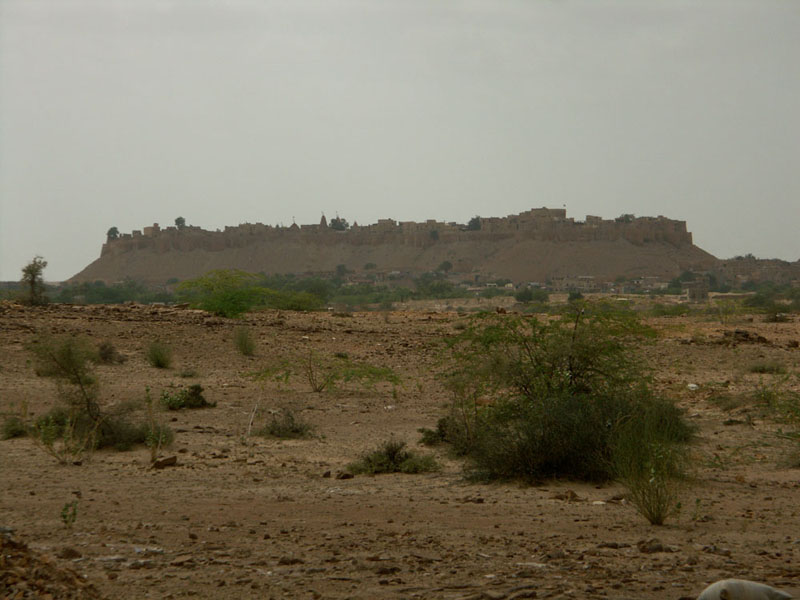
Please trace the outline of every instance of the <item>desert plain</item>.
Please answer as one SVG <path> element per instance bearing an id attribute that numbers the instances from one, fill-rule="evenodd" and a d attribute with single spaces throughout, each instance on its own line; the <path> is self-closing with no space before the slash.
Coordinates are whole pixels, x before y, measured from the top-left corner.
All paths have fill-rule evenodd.
<path id="1" fill-rule="evenodd" d="M 727 577 L 752 578 L 800 596 L 800 442 L 791 438 L 792 424 L 780 421 L 756 401 L 759 391 L 781 394 L 800 391 L 800 322 L 766 323 L 762 315 L 644 317 L 659 335 L 635 350 L 652 367 L 654 388 L 677 401 L 698 431 L 692 447 L 692 476 L 681 491 L 681 510 L 662 527 L 651 526 L 624 497 L 625 488 L 615 483 L 599 485 L 557 480 L 530 487 L 519 483 L 475 483 L 465 478 L 462 461 L 449 455 L 446 448 L 420 446 L 419 428 L 434 428 L 452 401 L 440 378 L 446 337 L 458 334 L 471 313 L 433 304 L 385 312 L 329 313 L 255 312 L 233 321 L 186 308 L 135 305 L 26 307 L 0 303 L 0 417 L 24 414 L 32 420 L 48 411 L 58 399 L 54 381 L 36 375 L 28 345 L 41 334 L 74 334 L 112 343 L 126 359 L 123 364 L 95 366 L 102 408 L 142 402 L 148 389 L 153 397 L 198 383 L 215 408 L 158 412 L 158 417 L 176 432 L 173 445 L 160 451 L 162 458 L 175 457 L 175 465 L 152 469 L 148 448 L 94 451 L 77 464 L 60 465 L 28 436 L 0 441 L 0 525 L 17 547 L 3 545 L 2 598 L 355 598 L 494 599 L 539 598 L 692 599 L 709 583 Z M 312 352 L 321 355 L 346 354 L 354 360 L 391 368 L 400 377 L 400 385 L 343 386 L 316 394 L 300 374 L 282 382 L 253 376 L 278 359 Z M 415 452 L 434 454 L 442 467 L 437 473 L 341 477 L 351 462 L 388 439 L 404 440 Z M 281 410 L 289 410 L 314 427 L 308 439 L 283 440 L 248 435 Z M 173 367 L 157 370 L 145 360 L 145 348 L 156 337 L 174 349 Z M 254 357 L 243 356 L 234 346 L 234 328 L 248 326 L 257 344 Z M 752 372 L 755 364 L 781 364 L 782 374 Z M 74 523 L 65 524 L 61 511 L 74 505 Z"/>

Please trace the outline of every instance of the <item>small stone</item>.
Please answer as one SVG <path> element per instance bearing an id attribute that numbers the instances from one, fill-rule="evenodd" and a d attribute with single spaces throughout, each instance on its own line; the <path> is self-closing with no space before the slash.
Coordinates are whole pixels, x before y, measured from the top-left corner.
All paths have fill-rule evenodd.
<path id="1" fill-rule="evenodd" d="M 174 558 L 170 563 L 171 566 L 189 566 L 194 565 L 194 559 L 192 555 L 180 555 Z"/>

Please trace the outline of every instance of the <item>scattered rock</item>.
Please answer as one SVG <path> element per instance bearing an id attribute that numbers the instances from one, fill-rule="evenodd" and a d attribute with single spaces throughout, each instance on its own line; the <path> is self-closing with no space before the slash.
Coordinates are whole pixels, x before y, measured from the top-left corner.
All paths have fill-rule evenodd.
<path id="1" fill-rule="evenodd" d="M 163 458 L 157 460 L 152 463 L 152 468 L 157 469 L 162 469 L 169 466 L 173 466 L 177 465 L 177 455 L 172 456 Z"/>
<path id="2" fill-rule="evenodd" d="M 579 497 L 576 492 L 570 489 L 563 492 L 558 492 L 551 495 L 550 498 L 564 501 L 571 502 L 583 501 L 584 499 Z"/>
<path id="3" fill-rule="evenodd" d="M 104 598 L 97 589 L 82 576 L 72 569 L 60 567 L 42 555 L 29 549 L 27 545 L 14 539 L 5 527 L 0 539 L 0 592 L 3 598 L 28 598 L 76 600 L 100 600 Z"/>
<path id="4" fill-rule="evenodd" d="M 193 566 L 195 563 L 193 556 L 188 554 L 184 555 L 180 555 L 175 557 L 170 563 L 171 566 Z"/>
<path id="5" fill-rule="evenodd" d="M 676 548 L 662 544 L 656 537 L 649 540 L 641 540 L 637 543 L 637 547 L 641 553 L 670 553 L 677 552 L 677 548 Z"/>
<path id="6" fill-rule="evenodd" d="M 618 549 L 627 548 L 632 545 L 627 543 L 621 542 L 600 542 L 597 547 L 599 548 L 603 548 Z"/>
<path id="7" fill-rule="evenodd" d="M 63 547 L 57 554 L 58 558 L 67 559 L 74 559 L 79 558 L 83 555 L 76 549 L 71 547 Z"/>

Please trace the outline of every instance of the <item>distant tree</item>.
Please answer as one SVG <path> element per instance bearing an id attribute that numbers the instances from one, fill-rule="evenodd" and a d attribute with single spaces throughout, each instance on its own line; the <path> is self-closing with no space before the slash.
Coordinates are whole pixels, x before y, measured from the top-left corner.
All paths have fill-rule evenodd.
<path id="1" fill-rule="evenodd" d="M 336 275 L 339 277 L 344 277 L 348 272 L 346 265 L 342 264 L 340 264 L 336 266 Z"/>
<path id="2" fill-rule="evenodd" d="M 635 218 L 635 214 L 622 214 L 621 216 L 616 218 L 616 222 L 625 223 L 629 223 L 633 222 Z"/>
<path id="3" fill-rule="evenodd" d="M 446 273 L 452 270 L 453 266 L 451 262 L 446 260 L 445 260 L 437 267 L 437 271 L 441 271 Z"/>
<path id="4" fill-rule="evenodd" d="M 477 215 L 470 219 L 467 225 L 467 230 L 476 231 L 481 229 L 481 218 Z"/>
<path id="5" fill-rule="evenodd" d="M 331 220 L 329 226 L 332 229 L 339 231 L 346 231 L 349 227 L 349 223 L 344 219 L 337 216 Z"/>
<path id="6" fill-rule="evenodd" d="M 369 262 L 364 265 L 364 270 L 372 270 L 377 268 L 377 266 L 375 263 Z"/>
<path id="7" fill-rule="evenodd" d="M 186 221 L 184 220 L 186 219 L 181 216 L 179 216 L 179 217 L 175 219 L 175 226 L 179 229 L 183 229 L 186 225 Z"/>
<path id="8" fill-rule="evenodd" d="M 117 227 L 113 225 L 107 232 L 107 238 L 110 240 L 114 240 L 118 239 L 119 235 L 119 231 Z"/>
<path id="9" fill-rule="evenodd" d="M 538 302 L 547 303 L 549 300 L 549 295 L 545 290 L 539 289 L 535 290 L 528 286 L 526 286 L 515 294 L 515 299 L 519 302 L 523 303 Z"/>
<path id="10" fill-rule="evenodd" d="M 24 289 L 22 300 L 24 303 L 32 305 L 41 305 L 46 304 L 47 300 L 44 291 L 43 271 L 48 263 L 41 256 L 37 256 L 22 269 L 22 277 L 21 282 Z"/>
<path id="11" fill-rule="evenodd" d="M 527 303 L 533 301 L 533 293 L 530 287 L 526 286 L 515 294 L 515 298 L 518 302 L 523 303 Z"/>
<path id="12" fill-rule="evenodd" d="M 439 231 L 435 229 L 430 231 L 430 238 L 434 241 L 438 241 L 439 239 Z"/>

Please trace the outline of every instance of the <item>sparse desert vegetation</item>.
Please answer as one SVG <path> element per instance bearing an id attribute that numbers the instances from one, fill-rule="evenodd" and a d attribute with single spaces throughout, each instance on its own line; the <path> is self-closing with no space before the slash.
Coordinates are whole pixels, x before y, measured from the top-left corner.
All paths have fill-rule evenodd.
<path id="1" fill-rule="evenodd" d="M 3 494 L 3 525 L 46 554 L 70 556 L 65 547 L 79 551 L 82 560 L 54 559 L 80 571 L 108 598 L 195 595 L 205 598 L 305 597 L 342 598 L 407 597 L 430 598 L 506 597 L 535 591 L 538 597 L 621 597 L 623 580 L 627 596 L 647 599 L 692 597 L 719 577 L 736 575 L 796 590 L 796 527 L 800 440 L 799 323 L 767 321 L 741 307 L 723 321 L 701 309 L 649 311 L 648 304 L 606 305 L 578 298 L 537 313 L 536 299 L 507 314 L 437 311 L 310 313 L 261 310 L 230 319 L 186 308 L 0 304 L 0 366 L 2 370 L 0 469 L 12 485 Z M 154 369 L 147 350 L 155 339 L 168 340 L 174 369 Z M 234 339 L 241 326 L 260 344 L 246 362 Z"/>

